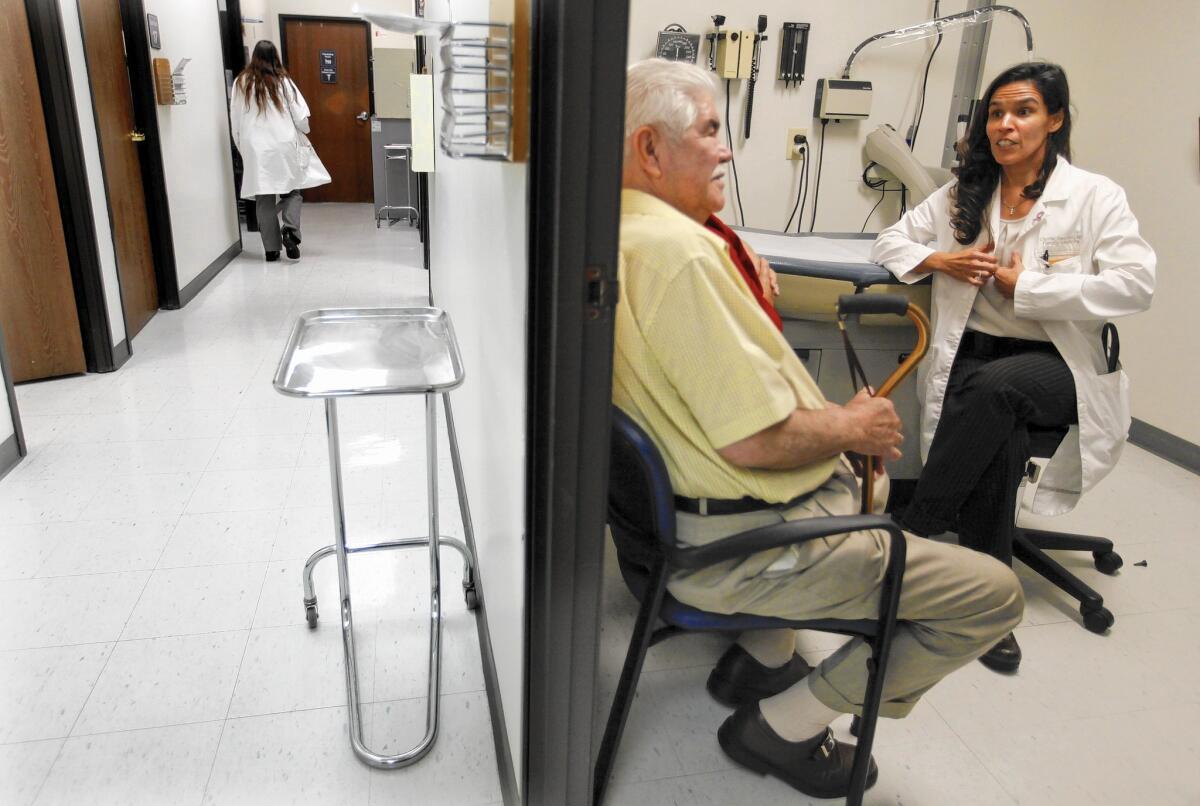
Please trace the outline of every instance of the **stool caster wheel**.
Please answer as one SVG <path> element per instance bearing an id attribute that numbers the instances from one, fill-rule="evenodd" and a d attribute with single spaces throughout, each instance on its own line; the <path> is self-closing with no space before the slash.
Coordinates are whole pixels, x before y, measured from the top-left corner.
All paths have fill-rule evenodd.
<path id="1" fill-rule="evenodd" d="M 1093 552 L 1095 568 L 1105 574 L 1112 575 L 1123 566 L 1123 560 L 1120 555 L 1112 551 L 1106 552 Z"/>
<path id="2" fill-rule="evenodd" d="M 1112 613 L 1107 609 L 1103 607 L 1099 607 L 1095 609 L 1085 609 L 1082 605 L 1080 609 L 1085 628 L 1092 632 L 1099 634 L 1105 633 L 1114 624 L 1115 619 Z"/>
<path id="3" fill-rule="evenodd" d="M 317 608 L 315 603 L 311 604 L 306 604 L 305 607 L 306 621 L 309 628 L 314 628 L 317 626 L 318 616 Z"/>
<path id="4" fill-rule="evenodd" d="M 477 592 L 474 586 L 464 587 L 464 594 L 466 606 L 469 611 L 473 611 L 478 609 L 479 601 Z"/>

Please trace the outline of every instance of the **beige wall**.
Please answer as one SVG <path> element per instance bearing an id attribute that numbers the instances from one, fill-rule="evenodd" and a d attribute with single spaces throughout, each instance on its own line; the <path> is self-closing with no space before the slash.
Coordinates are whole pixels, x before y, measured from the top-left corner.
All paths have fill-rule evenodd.
<path id="1" fill-rule="evenodd" d="M 1107 175 L 1124 187 L 1143 233 L 1158 254 L 1158 286 L 1151 311 L 1120 321 L 1123 362 L 1132 379 L 1133 416 L 1189 441 L 1200 445 L 1200 419 L 1193 414 L 1200 392 L 1194 323 L 1200 320 L 1200 273 L 1197 269 L 1195 235 L 1200 219 L 1200 89 L 1196 88 L 1200 72 L 1200 5 L 1192 0 L 1159 0 L 1138 6 L 1116 0 L 1058 0 L 1053 3 L 1019 3 L 1034 27 L 1038 55 L 1062 63 L 1070 79 L 1074 113 L 1073 158 L 1081 167 Z M 1011 37 L 997 30 L 993 35 L 989 75 L 1016 59 Z"/>
<path id="2" fill-rule="evenodd" d="M 1086 169 L 1108 175 L 1125 188 L 1145 235 L 1159 254 L 1158 291 L 1152 311 L 1121 321 L 1123 361 L 1133 380 L 1133 416 L 1195 443 L 1200 443 L 1200 419 L 1190 414 L 1200 391 L 1189 323 L 1200 318 L 1189 306 L 1200 297 L 1200 271 L 1193 270 L 1192 232 L 1200 219 L 1200 174 L 1198 133 L 1200 57 L 1200 4 L 1192 0 L 1158 0 L 1137 7 L 1121 0 L 1016 0 L 1013 4 L 1032 21 L 1036 56 L 1062 63 L 1070 76 L 1075 110 L 1074 161 Z M 814 83 L 818 77 L 837 77 L 852 47 L 873 34 L 928 19 L 934 5 L 926 0 L 849 0 L 841 3 L 797 4 L 783 0 L 765 0 L 744 12 L 727 12 L 726 27 L 752 29 L 760 12 L 769 18 L 750 141 L 739 137 L 746 81 L 733 81 L 732 118 L 741 191 L 747 226 L 779 230 L 794 204 L 801 164 L 784 160 L 787 127 L 808 127 L 814 175 L 820 126 L 813 118 Z M 828 125 L 817 230 L 858 231 L 879 196 L 861 185 L 863 139 L 878 125 L 889 122 L 904 134 L 912 120 L 921 74 L 933 40 L 897 44 L 875 43 L 863 51 L 854 63 L 852 78 L 873 81 L 873 110 L 869 120 Z M 631 62 L 653 55 L 656 32 L 672 22 L 701 34 L 711 29 L 710 10 L 687 0 L 632 0 L 628 58 Z M 916 153 L 924 164 L 939 164 L 961 31 L 947 33 L 931 70 L 925 113 Z M 812 25 L 805 83 L 798 89 L 785 89 L 775 80 L 781 22 L 808 22 Z M 1023 29 L 1007 14 L 993 24 L 984 81 L 1025 56 Z M 866 229 L 875 232 L 898 218 L 897 194 L 889 194 Z M 942 2 L 942 15 L 965 10 L 966 0 Z M 732 206 L 725 207 L 724 219 L 733 221 Z"/>

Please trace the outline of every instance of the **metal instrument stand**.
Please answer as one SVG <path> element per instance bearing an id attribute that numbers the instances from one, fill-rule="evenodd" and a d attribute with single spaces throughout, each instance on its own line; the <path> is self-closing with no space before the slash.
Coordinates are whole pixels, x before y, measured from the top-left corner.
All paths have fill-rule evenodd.
<path id="1" fill-rule="evenodd" d="M 385 204 L 380 207 L 376 214 L 376 225 L 378 229 L 381 218 L 387 217 L 390 226 L 397 220 L 391 218 L 389 214 L 393 210 L 406 212 L 405 218 L 411 228 L 419 219 L 419 212 L 416 207 L 411 205 L 413 198 L 411 162 L 411 144 L 389 144 L 384 146 L 385 155 L 383 168 L 384 186 L 384 198 Z M 393 161 L 404 161 L 408 205 L 392 205 L 390 197 L 389 176 L 389 164 Z"/>
<path id="2" fill-rule="evenodd" d="M 449 318 L 438 308 L 416 308 L 324 309 L 303 313 L 295 325 L 274 378 L 274 387 L 283 394 L 303 398 L 324 398 L 334 510 L 334 544 L 316 550 L 306 562 L 303 577 L 304 603 L 308 627 L 315 628 L 318 616 L 312 573 L 317 562 L 331 554 L 336 555 L 351 746 L 356 756 L 371 767 L 393 769 L 411 765 L 429 752 L 437 736 L 440 687 L 442 618 L 439 546 L 449 546 L 461 554 L 464 562 L 463 585 L 468 610 L 478 607 L 475 579 L 474 538 L 448 392 L 461 384 L 464 378 L 460 355 Z M 354 553 L 428 546 L 430 567 L 430 636 L 426 730 L 423 739 L 411 749 L 397 755 L 382 755 L 369 749 L 364 742 L 354 643 L 348 559 Z M 387 394 L 423 394 L 425 398 L 428 517 L 428 536 L 347 547 L 336 398 Z M 440 396 L 444 405 L 453 469 L 466 543 L 440 534 L 438 512 L 436 398 Z"/>

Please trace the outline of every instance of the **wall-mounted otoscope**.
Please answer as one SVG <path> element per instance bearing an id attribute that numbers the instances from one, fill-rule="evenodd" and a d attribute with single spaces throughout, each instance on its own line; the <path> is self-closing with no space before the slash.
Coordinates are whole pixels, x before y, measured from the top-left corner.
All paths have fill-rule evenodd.
<path id="1" fill-rule="evenodd" d="M 767 24 L 767 15 L 758 15 L 757 31 L 754 35 L 751 67 L 748 88 L 746 109 L 744 119 L 744 139 L 749 139 L 751 130 L 751 123 L 753 108 L 754 94 L 760 67 L 761 43 L 769 38 L 765 35 Z"/>

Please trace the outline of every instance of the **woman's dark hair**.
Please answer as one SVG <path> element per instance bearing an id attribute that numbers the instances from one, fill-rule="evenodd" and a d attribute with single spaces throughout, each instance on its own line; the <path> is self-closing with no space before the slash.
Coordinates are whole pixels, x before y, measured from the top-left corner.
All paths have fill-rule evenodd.
<path id="1" fill-rule="evenodd" d="M 285 102 L 282 93 L 285 87 L 283 80 L 289 77 L 281 62 L 275 45 L 267 40 L 261 40 L 255 46 L 250 61 L 239 76 L 240 88 L 248 106 L 252 95 L 260 115 L 265 108 L 268 100 L 282 113 Z"/>
<path id="2" fill-rule="evenodd" d="M 1009 84 L 1026 81 L 1031 82 L 1040 92 L 1049 115 L 1063 113 L 1062 126 L 1048 137 L 1043 164 L 1035 181 L 1023 189 L 1024 197 L 1034 199 L 1040 196 L 1060 154 L 1070 160 L 1070 136 L 1072 125 L 1067 77 L 1060 65 L 1046 62 L 1032 62 L 1009 67 L 991 82 L 977 107 L 966 136 L 958 145 L 959 159 L 952 172 L 958 180 L 951 192 L 952 207 L 951 220 L 957 242 L 966 245 L 973 243 L 984 226 L 986 210 L 999 180 L 1000 168 L 993 158 L 986 129 L 990 102 L 996 91 Z"/>

